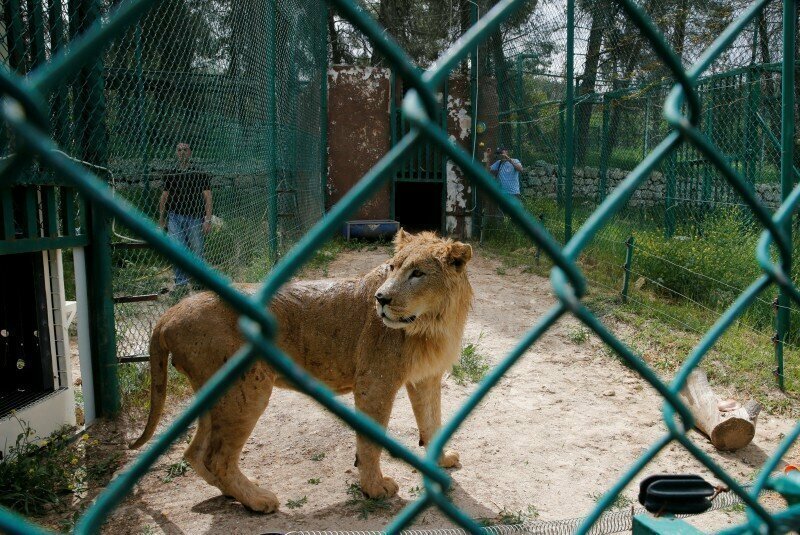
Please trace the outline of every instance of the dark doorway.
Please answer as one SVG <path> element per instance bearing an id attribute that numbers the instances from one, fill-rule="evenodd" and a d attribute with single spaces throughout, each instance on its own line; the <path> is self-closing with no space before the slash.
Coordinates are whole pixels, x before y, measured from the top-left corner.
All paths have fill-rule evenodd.
<path id="1" fill-rule="evenodd" d="M 42 252 L 5 255 L 0 256 L 0 295 L 2 299 L 0 310 L 0 417 L 26 405 L 54 390 L 53 366 L 50 351 L 50 340 L 47 303 Z"/>
<path id="2" fill-rule="evenodd" d="M 441 231 L 442 225 L 442 192 L 443 184 L 439 182 L 395 182 L 395 218 L 405 230 L 416 232 L 426 230 Z"/>

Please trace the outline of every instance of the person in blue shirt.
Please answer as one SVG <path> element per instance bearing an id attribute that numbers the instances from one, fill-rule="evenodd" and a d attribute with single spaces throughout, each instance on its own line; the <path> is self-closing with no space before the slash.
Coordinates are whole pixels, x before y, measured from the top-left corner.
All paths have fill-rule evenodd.
<path id="1" fill-rule="evenodd" d="M 489 170 L 493 175 L 497 177 L 501 187 L 504 192 L 519 199 L 520 195 L 520 188 L 519 173 L 524 170 L 519 159 L 511 158 L 508 149 L 504 147 L 498 147 L 495 153 L 496 161 L 489 166 Z M 487 153 L 491 150 L 487 148 Z"/>

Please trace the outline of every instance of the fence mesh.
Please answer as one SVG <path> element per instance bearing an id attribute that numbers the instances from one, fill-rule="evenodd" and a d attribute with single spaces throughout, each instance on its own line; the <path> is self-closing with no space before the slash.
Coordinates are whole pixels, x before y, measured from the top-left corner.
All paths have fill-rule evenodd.
<path id="1" fill-rule="evenodd" d="M 487 147 L 506 146 L 524 166 L 520 179 L 522 202 L 562 244 L 567 227 L 574 232 L 642 160 L 666 137 L 672 127 L 663 117 L 663 105 L 675 80 L 621 7 L 598 1 L 575 2 L 574 127 L 567 133 L 566 0 L 553 0 L 537 4 L 538 25 L 505 30 L 502 53 L 485 70 L 497 79 L 497 93 L 484 92 L 482 98 L 497 101 L 497 118 L 485 112 Z M 580 260 L 594 287 L 606 293 L 620 293 L 625 272 L 623 266 L 629 248 L 633 253 L 631 279 L 640 283 L 628 289 L 628 298 L 651 315 L 699 338 L 759 273 L 750 256 L 761 231 L 748 206 L 711 160 L 691 144 L 683 144 L 659 162 L 650 176 L 583 251 Z M 766 208 L 774 211 L 781 203 L 781 61 L 783 57 L 781 4 L 773 1 L 751 19 L 699 77 L 695 89 L 703 108 L 698 127 Z M 639 3 L 685 66 L 694 63 L 724 28 L 748 9 L 746 2 L 708 2 L 699 7 L 679 1 Z M 797 359 L 797 330 L 784 331 L 776 325 L 776 309 L 790 310 L 791 322 L 800 321 L 797 308 L 787 303 L 774 304 L 777 292 L 769 289 L 753 305 L 738 326 L 753 335 L 763 356 L 772 352 L 776 336 L 787 358 Z M 500 212 L 487 205 L 479 228 L 482 242 L 502 253 L 524 252 L 515 261 L 524 265 L 532 264 L 525 254 L 526 237 Z M 685 306 L 674 316 L 647 303 L 653 293 Z M 798 387 L 794 367 L 780 372 L 789 389 Z M 765 383 L 772 383 L 775 367 L 761 366 Z M 574 168 L 567 169 L 566 146 L 573 145 Z M 725 347 L 738 359 L 742 359 L 742 348 Z"/>
<path id="2" fill-rule="evenodd" d="M 113 170 L 116 160 L 99 161 L 92 158 L 106 145 L 114 148 L 113 129 L 96 128 L 106 106 L 97 51 L 109 43 L 122 44 L 141 18 L 143 31 L 148 9 L 168 9 L 174 6 L 149 0 L 131 0 L 113 8 L 65 50 L 33 70 L 25 79 L 10 70 L 0 70 L 0 90 L 4 95 L 2 111 L 13 152 L 9 152 L 0 174 L 4 187 L 17 179 L 34 161 L 64 183 L 79 190 L 87 202 L 114 215 L 117 228 L 141 238 L 168 260 L 182 267 L 201 284 L 213 290 L 241 314 L 240 326 L 248 343 L 200 390 L 188 407 L 161 436 L 106 488 L 77 522 L 76 533 L 94 532 L 173 441 L 260 357 L 267 361 L 281 374 L 351 426 L 421 472 L 427 491 L 395 517 L 385 531 L 396 534 L 428 507 L 436 506 L 466 530 L 477 533 L 483 529 L 450 501 L 446 492 L 452 480 L 436 463 L 447 441 L 503 375 L 560 317 L 570 312 L 580 319 L 664 397 L 665 432 L 609 490 L 577 530 L 586 534 L 613 500 L 656 455 L 672 442 L 678 442 L 744 501 L 748 512 L 747 521 L 727 533 L 796 531 L 799 517 L 796 504 L 774 514 L 766 511 L 757 498 L 780 459 L 800 434 L 800 425 L 790 433 L 763 466 L 752 487 L 745 489 L 686 437 L 694 419 L 677 395 L 690 373 L 725 332 L 769 287 L 777 285 L 797 304 L 800 294 L 790 279 L 791 244 L 786 227 L 800 198 L 800 188 L 789 194 L 773 216 L 742 174 L 727 157 L 721 139 L 709 135 L 698 126 L 708 106 L 698 106 L 703 90 L 698 78 L 737 46 L 748 25 L 757 19 L 767 2 L 761 0 L 727 18 L 728 28 L 710 26 L 704 30 L 720 37 L 686 57 L 687 69 L 639 5 L 621 0 L 614 19 L 629 30 L 619 46 L 646 50 L 654 71 L 663 71 L 676 84 L 665 105 L 670 129 L 638 147 L 645 156 L 616 187 L 608 183 L 608 195 L 587 208 L 584 220 L 576 212 L 576 224 L 584 223 L 563 247 L 523 206 L 506 195 L 486 171 L 446 135 L 437 119 L 436 88 L 475 46 L 485 42 L 496 53 L 501 43 L 491 36 L 527 3 L 516 0 L 499 1 L 424 73 L 417 72 L 404 51 L 352 0 L 330 0 L 342 16 L 363 33 L 412 87 L 404 97 L 403 112 L 413 128 L 328 214 L 310 228 L 267 275 L 259 292 L 249 297 L 239 293 L 211 264 L 166 237 L 152 222 L 152 199 L 138 203 L 147 180 L 140 156 L 123 158 L 111 185 L 102 176 Z M 274 346 L 275 324 L 264 305 L 351 213 L 393 175 L 424 139 L 440 147 L 524 235 L 554 262 L 551 278 L 558 301 L 489 375 L 435 437 L 424 459 L 414 454 L 374 422 L 337 401 L 331 392 L 308 375 Z M 591 240 L 609 229 L 636 191 L 641 191 L 654 170 L 689 147 L 701 153 L 710 168 L 735 189 L 747 220 L 767 228 L 757 245 L 756 260 L 761 270 L 687 357 L 673 381 L 668 384 L 602 324 L 583 304 L 588 285 L 576 262 Z M 189 128 L 207 120 L 205 133 L 230 122 L 238 125 L 226 134 L 245 132 L 244 119 L 224 116 L 232 97 L 216 107 L 200 108 L 200 101 L 217 97 L 188 89 L 174 92 L 163 104 L 179 111 L 168 122 Z M 249 44 L 253 58 L 267 57 L 266 67 L 277 67 L 265 77 L 267 98 L 282 95 L 278 87 L 277 50 L 272 48 L 286 2 L 265 7 L 266 23 Z M 103 172 L 75 161 L 58 150 L 58 123 L 50 124 L 50 102 L 67 94 L 71 78 L 83 68 L 82 79 L 92 81 L 67 100 L 81 112 L 66 123 L 75 125 L 70 144 L 63 144 L 75 158 L 103 168 Z M 40 533 L 44 531 L 9 511 L 0 511 L 0 528 L 14 533 Z M 781 124 L 783 141 L 793 138 L 793 93 L 782 90 Z M 781 19 L 791 21 L 783 36 L 792 52 L 783 58 L 792 78 L 795 5 L 788 2 Z M 295 154 L 279 151 L 275 140 L 287 131 L 266 129 L 267 151 L 278 151 L 277 161 L 286 166 Z M 626 113 L 647 113 L 647 99 L 639 95 L 625 102 Z M 197 142 L 200 162 L 210 161 L 220 144 Z M 206 11 L 202 2 L 175 14 L 185 22 Z M 150 166 L 159 153 L 164 163 L 169 157 L 168 134 L 165 141 L 152 148 Z M 236 164 L 258 166 L 243 157 L 246 140 L 230 151 Z M 111 188 L 127 172 L 132 179 L 126 194 Z M 183 75 L 180 80 L 206 88 L 207 78 Z M 557 125 L 562 113 L 551 103 L 545 115 Z M 571 166 L 570 146 L 554 141 L 553 146 L 567 152 L 565 167 Z M 785 174 L 791 166 L 784 144 L 780 166 Z M 267 170 L 280 177 L 281 165 L 267 163 Z M 100 19 L 96 4 L 88 13 L 88 20 Z M 277 126 L 279 115 L 274 112 L 265 116 Z M 556 24 L 551 30 L 560 36 L 565 25 Z M 252 16 L 242 23 L 260 25 L 261 21 Z M 288 67 L 304 67 L 300 59 Z M 649 107 L 665 96 L 652 97 Z M 277 98 L 266 106 L 275 111 Z M 567 32 L 581 26 L 566 24 Z M 109 112 L 110 125 L 117 119 Z"/>

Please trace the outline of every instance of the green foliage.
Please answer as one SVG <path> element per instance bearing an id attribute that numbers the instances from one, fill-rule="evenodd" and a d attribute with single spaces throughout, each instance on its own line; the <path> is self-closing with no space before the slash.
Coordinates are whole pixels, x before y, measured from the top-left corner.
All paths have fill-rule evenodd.
<path id="1" fill-rule="evenodd" d="M 320 453 L 316 453 L 311 456 L 311 460 L 317 462 L 322 461 L 325 457 L 325 453 L 323 452 L 318 452 Z"/>
<path id="2" fill-rule="evenodd" d="M 633 504 L 632 500 L 623 494 L 619 494 L 612 502 L 607 509 L 612 510 L 624 509 L 629 507 Z M 593 501 L 597 503 L 602 499 L 603 495 L 602 493 L 594 493 L 588 495 Z"/>
<path id="3" fill-rule="evenodd" d="M 17 436 L 14 445 L 9 448 L 6 456 L 0 464 L 0 506 L 6 507 L 26 515 L 42 515 L 61 503 L 63 496 L 75 491 L 75 481 L 72 467 L 76 465 L 78 460 L 68 446 L 71 438 L 71 430 L 65 427 L 55 432 L 45 439 L 39 439 L 28 423 L 16 418 L 22 430 Z"/>
<path id="4" fill-rule="evenodd" d="M 522 525 L 527 521 L 535 519 L 539 517 L 539 512 L 535 506 L 529 505 L 525 511 L 521 510 L 513 511 L 504 507 L 495 518 L 485 518 L 487 517 L 477 518 L 478 522 L 485 526 L 501 525 L 512 526 Z"/>
<path id="5" fill-rule="evenodd" d="M 367 520 L 371 514 L 390 509 L 390 505 L 386 499 L 375 499 L 366 497 L 361 488 L 358 484 L 353 483 L 348 486 L 347 492 L 349 498 L 346 504 L 354 508 L 361 519 Z"/>
<path id="6" fill-rule="evenodd" d="M 312 485 L 319 485 L 321 481 L 321 479 L 319 478 L 312 478 L 308 480 L 308 483 Z"/>
<path id="7" fill-rule="evenodd" d="M 301 498 L 297 499 L 292 499 L 288 500 L 286 504 L 287 508 L 291 509 L 295 509 L 303 507 L 308 501 L 307 495 Z"/>
<path id="8" fill-rule="evenodd" d="M 462 348 L 461 357 L 458 363 L 454 364 L 452 371 L 452 376 L 457 384 L 464 386 L 468 383 L 477 383 L 484 377 L 490 368 L 487 357 L 480 350 L 479 346 L 482 334 L 475 343 L 468 343 Z"/>
<path id="9" fill-rule="evenodd" d="M 168 483 L 173 481 L 175 477 L 180 477 L 185 476 L 190 468 L 189 464 L 184 458 L 178 461 L 169 465 L 166 470 L 166 476 L 163 480 L 164 483 Z"/>

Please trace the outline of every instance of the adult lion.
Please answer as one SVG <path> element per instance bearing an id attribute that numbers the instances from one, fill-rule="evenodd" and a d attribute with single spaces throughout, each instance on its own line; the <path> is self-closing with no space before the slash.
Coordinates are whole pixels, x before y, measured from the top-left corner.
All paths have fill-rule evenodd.
<path id="1" fill-rule="evenodd" d="M 470 245 L 439 238 L 433 232 L 413 235 L 400 230 L 394 239 L 395 251 L 393 258 L 361 278 L 298 282 L 284 285 L 269 306 L 279 323 L 277 345 L 300 365 L 339 395 L 353 391 L 356 407 L 386 427 L 397 391 L 405 385 L 419 427 L 420 445 L 426 445 L 441 425 L 441 377 L 459 358 L 461 341 L 472 294 L 465 267 L 473 253 Z M 254 511 L 273 512 L 280 506 L 275 494 L 252 483 L 239 469 L 238 460 L 242 449 L 269 400 L 273 386 L 293 388 L 267 364 L 259 360 L 199 421 L 196 433 L 184 457 L 205 480 Z M 145 443 L 154 433 L 165 402 L 168 354 L 177 370 L 187 376 L 195 392 L 244 344 L 237 328 L 237 314 L 210 291 L 188 297 L 167 311 L 156 324 L 150 343 L 151 405 L 148 421 L 141 437 L 130 446 L 135 449 Z M 380 447 L 358 435 L 356 459 L 362 490 L 371 498 L 395 496 L 399 486 L 380 471 Z M 443 468 L 458 465 L 458 454 L 447 450 L 439 461 Z"/>

